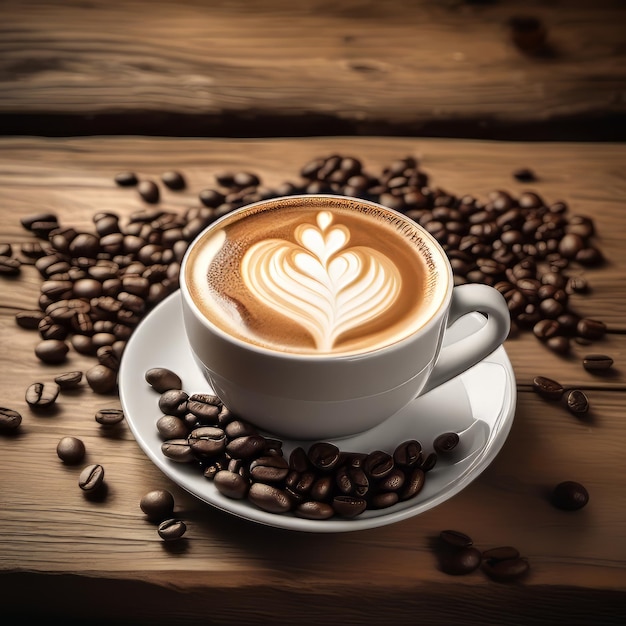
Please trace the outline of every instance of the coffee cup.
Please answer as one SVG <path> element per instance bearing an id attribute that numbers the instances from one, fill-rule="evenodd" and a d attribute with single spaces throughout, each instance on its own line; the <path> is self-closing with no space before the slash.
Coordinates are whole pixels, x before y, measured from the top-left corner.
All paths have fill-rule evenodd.
<path id="1" fill-rule="evenodd" d="M 186 335 L 194 357 L 215 394 L 233 412 L 264 431 L 280 437 L 301 440 L 320 440 L 349 436 L 377 426 L 419 396 L 469 369 L 500 346 L 508 334 L 511 319 L 503 296 L 490 286 L 475 284 L 454 286 L 451 265 L 441 245 L 425 229 L 401 213 L 366 200 L 322 194 L 283 197 L 261 201 L 235 210 L 212 223 L 192 241 L 181 264 L 182 311 Z M 479 312 L 487 319 L 475 332 L 442 348 L 446 330 L 462 316 Z"/>

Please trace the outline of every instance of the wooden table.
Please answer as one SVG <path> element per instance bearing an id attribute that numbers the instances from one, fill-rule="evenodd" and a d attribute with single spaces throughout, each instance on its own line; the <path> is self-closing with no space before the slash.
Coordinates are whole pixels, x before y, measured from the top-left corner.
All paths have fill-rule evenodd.
<path id="1" fill-rule="evenodd" d="M 524 3 L 524 13 L 538 16 L 548 28 L 549 44 L 538 54 L 523 53 L 511 43 L 507 21 L 521 10 L 514 2 L 303 2 L 287 10 L 280 0 L 244 3 L 160 2 L 57 3 L 6 1 L 0 10 L 0 243 L 21 244 L 34 238 L 20 226 L 20 217 L 54 211 L 64 225 L 91 231 L 95 212 L 115 211 L 125 218 L 146 206 L 134 190 L 116 187 L 114 174 L 127 170 L 156 179 L 166 170 L 177 169 L 187 177 L 187 191 L 164 192 L 160 207 L 178 212 L 199 204 L 197 192 L 214 184 L 214 174 L 225 169 L 253 171 L 270 187 L 298 178 L 299 167 L 312 158 L 338 153 L 356 156 L 375 174 L 394 159 L 413 154 L 436 187 L 481 198 L 494 189 L 535 190 L 549 201 L 566 200 L 571 212 L 593 217 L 606 265 L 581 271 L 593 289 L 572 299 L 578 313 L 605 321 L 610 332 L 591 346 L 574 345 L 569 358 L 551 353 L 528 331 L 510 337 L 505 344 L 517 381 L 517 408 L 510 435 L 496 459 L 468 488 L 436 508 L 392 526 L 337 535 L 292 532 L 256 525 L 207 506 L 166 478 L 139 447 L 126 423 L 108 432 L 93 420 L 98 408 L 120 407 L 118 396 L 95 394 L 85 383 L 79 392 L 62 394 L 52 414 L 31 411 L 23 396 L 28 385 L 71 369 L 87 370 L 95 359 L 72 352 L 63 365 L 44 365 L 33 355 L 38 333 L 17 327 L 15 313 L 36 307 L 41 278 L 33 267 L 23 267 L 19 278 L 0 277 L 0 406 L 17 409 L 24 418 L 17 436 L 0 434 L 0 607 L 12 624 L 27 617 L 63 618 L 72 623 L 197 624 L 621 624 L 626 613 L 626 420 L 626 211 L 626 143 L 618 122 L 624 122 L 624 4 L 616 1 Z M 524 580 L 508 584 L 491 581 L 480 571 L 456 578 L 439 570 L 432 541 L 446 527 L 467 532 L 481 549 L 512 544 L 528 558 L 532 569 Z M 64 465 L 56 455 L 56 444 L 65 434 L 80 437 L 88 447 L 85 463 L 103 463 L 109 489 L 104 501 L 86 500 L 77 484 L 79 468 Z M 139 508 L 140 497 L 153 488 L 169 488 L 188 530 L 181 542 L 164 543 Z M 534 375 L 549 376 L 589 394 L 592 410 L 584 420 L 537 396 L 530 387 Z M 591 502 L 579 512 L 561 512 L 548 503 L 547 492 L 562 480 L 578 480 L 588 488 Z M 611 375 L 591 375 L 580 361 L 590 351 L 608 354 L 616 361 Z M 511 173 L 522 166 L 535 170 L 538 182 L 518 183 Z M 503 137 L 528 141 L 478 141 Z"/>

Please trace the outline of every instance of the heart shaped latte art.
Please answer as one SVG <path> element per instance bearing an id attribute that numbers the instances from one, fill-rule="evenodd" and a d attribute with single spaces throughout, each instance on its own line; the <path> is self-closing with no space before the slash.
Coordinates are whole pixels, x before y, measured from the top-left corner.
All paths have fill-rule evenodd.
<path id="1" fill-rule="evenodd" d="M 327 352 L 332 350 L 337 339 L 347 331 L 352 330 L 372 320 L 393 305 L 400 291 L 401 277 L 399 270 L 384 254 L 372 248 L 364 246 L 347 247 L 350 239 L 349 229 L 343 225 L 332 225 L 333 214 L 322 210 L 316 217 L 317 226 L 305 223 L 295 228 L 294 242 L 280 239 L 265 239 L 251 246 L 242 259 L 242 277 L 251 293 L 261 302 L 299 324 L 310 333 L 319 352 Z"/>

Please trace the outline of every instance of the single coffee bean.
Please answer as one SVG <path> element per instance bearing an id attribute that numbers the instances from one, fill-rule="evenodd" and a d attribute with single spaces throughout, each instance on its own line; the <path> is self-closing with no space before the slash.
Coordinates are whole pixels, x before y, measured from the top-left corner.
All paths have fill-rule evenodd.
<path id="1" fill-rule="evenodd" d="M 520 182 L 535 182 L 537 179 L 535 173 L 531 169 L 527 168 L 521 168 L 513 172 L 513 177 Z"/>
<path id="2" fill-rule="evenodd" d="M 168 491 L 164 489 L 155 489 L 145 494 L 141 499 L 139 504 L 142 511 L 146 514 L 149 519 L 156 521 L 160 521 L 169 518 L 172 516 L 175 503 L 173 495 Z"/>
<path id="3" fill-rule="evenodd" d="M 169 188 L 173 190 L 183 190 L 186 186 L 186 182 L 183 176 L 180 172 L 174 171 L 167 171 L 162 174 L 161 179 L 164 184 Z"/>
<path id="4" fill-rule="evenodd" d="M 586 395 L 582 390 L 576 389 L 572 389 L 567 393 L 566 400 L 566 405 L 570 412 L 577 415 L 586 414 L 589 410 L 590 406 L 589 401 Z"/>
<path id="5" fill-rule="evenodd" d="M 440 557 L 440 562 L 442 570 L 446 573 L 452 575 L 465 575 L 471 573 L 479 567 L 482 561 L 482 554 L 477 548 L 473 547 L 463 547 L 443 553 Z"/>
<path id="6" fill-rule="evenodd" d="M 203 426 L 195 429 L 191 431 L 188 437 L 188 444 L 195 455 L 200 458 L 215 456 L 223 452 L 226 446 L 226 435 L 222 429 L 214 426 Z"/>
<path id="7" fill-rule="evenodd" d="M 465 548 L 470 547 L 474 544 L 472 538 L 466 534 L 459 531 L 450 529 L 441 531 L 439 535 L 440 540 L 447 546 L 455 548 Z"/>
<path id="8" fill-rule="evenodd" d="M 529 570 L 529 564 L 527 559 L 523 558 L 510 558 L 512 559 L 498 560 L 493 561 L 491 560 L 484 561 L 482 566 L 484 571 L 491 579 L 502 582 L 517 580 L 526 575 Z"/>
<path id="9" fill-rule="evenodd" d="M 398 466 L 403 467 L 411 467 L 417 464 L 422 459 L 422 447 L 419 441 L 413 440 L 408 440 L 398 445 L 394 451 L 393 456 L 394 463 Z"/>
<path id="10" fill-rule="evenodd" d="M 197 418 L 201 423 L 212 424 L 217 423 L 217 419 L 221 409 L 222 404 L 217 396 L 209 394 L 194 394 L 188 398 L 187 410 Z"/>
<path id="11" fill-rule="evenodd" d="M 67 344 L 63 340 L 53 339 L 44 339 L 37 344 L 35 348 L 35 355 L 43 362 L 49 364 L 59 364 L 65 361 L 69 348 Z"/>
<path id="12" fill-rule="evenodd" d="M 164 415 L 157 420 L 157 429 L 162 439 L 166 440 L 177 439 L 186 439 L 189 432 L 189 428 L 182 418 L 170 415 Z"/>
<path id="13" fill-rule="evenodd" d="M 307 454 L 309 460 L 314 467 L 323 471 L 328 471 L 334 469 L 338 464 L 341 458 L 339 448 L 333 444 L 328 442 L 318 442 L 311 445 Z"/>
<path id="14" fill-rule="evenodd" d="M 333 508 L 330 504 L 311 500 L 302 502 L 295 507 L 294 513 L 297 517 L 315 520 L 324 520 L 333 517 L 335 512 Z"/>
<path id="15" fill-rule="evenodd" d="M 159 188 L 156 183 L 150 180 L 143 180 L 138 185 L 137 190 L 141 198 L 146 202 L 152 204 L 159 202 L 160 196 Z"/>
<path id="16" fill-rule="evenodd" d="M 136 174 L 132 172 L 121 172 L 115 175 L 114 179 L 117 185 L 122 186 L 133 186 L 137 185 L 138 181 Z"/>
<path id="17" fill-rule="evenodd" d="M 20 274 L 21 268 L 21 263 L 18 259 L 8 256 L 0 256 L 0 275 L 9 276 L 16 276 Z"/>
<path id="18" fill-rule="evenodd" d="M 83 441 L 73 436 L 66 436 L 59 440 L 56 450 L 59 458 L 66 464 L 76 464 L 82 461 L 84 458 L 86 450 Z"/>
<path id="19" fill-rule="evenodd" d="M 18 312 L 15 316 L 16 324 L 22 328 L 30 330 L 36 330 L 38 327 L 40 322 L 44 316 L 43 312 L 39 310 L 27 310 Z"/>
<path id="20" fill-rule="evenodd" d="M 229 439 L 235 439 L 241 437 L 252 435 L 258 435 L 258 430 L 251 424 L 245 421 L 237 419 L 232 419 L 225 427 L 225 432 Z"/>
<path id="21" fill-rule="evenodd" d="M 511 559 L 516 559 L 520 557 L 519 551 L 515 548 L 511 546 L 501 546 L 485 550 L 482 553 L 483 560 L 494 561 L 499 561 Z"/>
<path id="22" fill-rule="evenodd" d="M 60 391 L 59 385 L 55 383 L 43 383 L 37 382 L 29 385 L 25 393 L 25 399 L 29 406 L 33 408 L 47 408 L 55 403 Z"/>
<path id="23" fill-rule="evenodd" d="M 20 413 L 12 409 L 4 407 L 0 407 L 0 430 L 5 432 L 12 431 L 16 430 L 20 425 L 22 421 L 22 417 Z"/>
<path id="24" fill-rule="evenodd" d="M 116 425 L 123 421 L 124 417 L 124 412 L 120 409 L 116 409 L 111 408 L 107 409 L 102 409 L 98 410 L 95 414 L 95 420 L 100 424 L 104 426 L 111 426 Z"/>
<path id="25" fill-rule="evenodd" d="M 547 339 L 546 346 L 554 352 L 563 355 L 568 353 L 570 349 L 570 338 L 563 336 L 554 336 Z"/>
<path id="26" fill-rule="evenodd" d="M 557 320 L 553 319 L 540 319 L 533 327 L 533 332 L 537 338 L 543 341 L 556 336 L 560 331 L 560 326 Z"/>
<path id="27" fill-rule="evenodd" d="M 158 535 L 165 541 L 173 541 L 181 539 L 187 530 L 186 525 L 182 520 L 173 519 L 169 519 L 160 523 L 158 527 Z"/>
<path id="28" fill-rule="evenodd" d="M 458 444 L 460 440 L 459 435 L 454 432 L 448 432 L 440 435 L 434 440 L 433 445 L 434 450 L 438 454 L 445 454 L 450 452 L 455 449 Z"/>
<path id="29" fill-rule="evenodd" d="M 557 508 L 570 511 L 578 510 L 586 506 L 589 500 L 589 495 L 587 490 L 581 483 L 574 481 L 564 481 L 555 486 L 551 495 L 551 502 Z"/>
<path id="30" fill-rule="evenodd" d="M 594 372 L 603 372 L 610 369 L 612 366 L 614 361 L 611 357 L 601 354 L 587 354 L 583 360 L 583 366 L 587 371 Z"/>
<path id="31" fill-rule="evenodd" d="M 290 497 L 286 491 L 277 487 L 271 485 L 258 482 L 251 483 L 248 493 L 248 498 L 253 504 L 266 511 L 273 513 L 285 513 L 292 508 L 293 503 Z"/>
<path id="32" fill-rule="evenodd" d="M 102 465 L 98 464 L 87 465 L 81 472 L 78 480 L 79 488 L 86 492 L 94 492 L 98 490 L 102 487 L 104 480 L 104 469 Z"/>
<path id="33" fill-rule="evenodd" d="M 189 397 L 188 394 L 181 389 L 169 389 L 161 394 L 158 404 L 161 411 L 166 414 L 180 416 L 184 416 L 187 412 L 187 402 Z"/>
<path id="34" fill-rule="evenodd" d="M 601 339 L 606 334 L 606 326 L 602 321 L 586 318 L 582 318 L 577 325 L 577 332 L 580 337 L 587 339 L 594 340 Z"/>
<path id="35" fill-rule="evenodd" d="M 344 495 L 334 496 L 332 503 L 332 507 L 336 514 L 342 517 L 352 519 L 364 512 L 367 506 L 367 501 L 362 498 Z"/>
<path id="36" fill-rule="evenodd" d="M 218 491 L 225 496 L 232 499 L 242 499 L 246 497 L 250 488 L 250 481 L 239 473 L 223 469 L 214 474 L 213 481 Z"/>
<path id="37" fill-rule="evenodd" d="M 229 455 L 236 459 L 252 459 L 261 455 L 265 450 L 265 441 L 263 437 L 259 435 L 246 435 L 232 439 L 226 446 L 226 450 Z"/>
<path id="38" fill-rule="evenodd" d="M 401 500 L 407 500 L 416 497 L 422 489 L 425 483 L 425 471 L 420 467 L 416 467 L 409 470 L 404 486 L 399 495 Z"/>
<path id="39" fill-rule="evenodd" d="M 395 491 L 382 491 L 384 492 L 379 492 L 372 496 L 370 500 L 369 506 L 374 509 L 382 509 L 387 508 L 396 504 L 400 500 L 398 493 Z"/>
<path id="40" fill-rule="evenodd" d="M 75 389 L 79 387 L 82 380 L 83 375 L 83 371 L 71 371 L 59 375 L 54 378 L 55 383 L 59 385 L 60 389 L 63 390 Z"/>
<path id="41" fill-rule="evenodd" d="M 89 369 L 85 374 L 87 382 L 93 391 L 100 394 L 106 394 L 115 390 L 117 386 L 117 373 L 112 369 L 102 364 L 98 364 Z"/>
<path id="42" fill-rule="evenodd" d="M 187 440 L 188 439 L 173 439 L 162 442 L 161 449 L 162 453 L 170 460 L 180 463 L 190 463 L 197 460 Z"/>
<path id="43" fill-rule="evenodd" d="M 377 450 L 370 453 L 364 461 L 363 464 L 363 468 L 367 475 L 374 479 L 379 480 L 388 474 L 394 467 L 394 462 L 393 457 L 384 451 Z"/>
<path id="44" fill-rule="evenodd" d="M 436 452 L 430 452 L 426 457 L 421 465 L 421 469 L 425 472 L 431 471 L 435 466 L 437 462 L 438 457 Z"/>
<path id="45" fill-rule="evenodd" d="M 263 483 L 278 483 L 284 480 L 289 472 L 289 468 L 288 461 L 281 456 L 273 455 L 257 457 L 250 464 L 250 476 L 252 480 Z"/>
<path id="46" fill-rule="evenodd" d="M 534 377 L 532 385 L 535 392 L 545 398 L 552 400 L 559 400 L 562 396 L 564 392 L 564 387 L 558 382 L 552 379 L 542 376 Z"/>

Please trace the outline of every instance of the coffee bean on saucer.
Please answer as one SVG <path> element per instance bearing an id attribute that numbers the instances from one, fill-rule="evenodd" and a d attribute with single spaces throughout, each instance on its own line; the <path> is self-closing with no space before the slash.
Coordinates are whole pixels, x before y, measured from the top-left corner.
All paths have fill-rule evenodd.
<path id="1" fill-rule="evenodd" d="M 334 496 L 332 503 L 332 507 L 336 514 L 342 517 L 350 519 L 354 518 L 364 512 L 367 506 L 367 501 L 362 498 L 344 495 Z"/>
<path id="2" fill-rule="evenodd" d="M 72 436 L 66 436 L 59 440 L 56 450 L 58 456 L 65 464 L 76 464 L 82 461 L 85 455 L 85 446 L 82 440 Z"/>
<path id="3" fill-rule="evenodd" d="M 581 483 L 574 481 L 565 481 L 557 484 L 551 495 L 551 502 L 557 508 L 570 511 L 578 510 L 586 506 L 589 500 L 589 495 L 587 490 Z"/>
<path id="4" fill-rule="evenodd" d="M 333 444 L 328 442 L 318 442 L 313 444 L 312 444 L 307 453 L 309 461 L 311 462 L 314 467 L 323 471 L 329 471 L 336 467 L 341 458 L 339 448 Z"/>
<path id="5" fill-rule="evenodd" d="M 55 383 L 59 385 L 60 389 L 63 390 L 75 389 L 79 387 L 82 380 L 83 375 L 83 371 L 71 371 L 59 375 L 54 378 Z"/>
<path id="6" fill-rule="evenodd" d="M 255 482 L 251 484 L 248 493 L 248 499 L 254 504 L 265 511 L 273 513 L 285 513 L 291 509 L 293 505 L 292 500 L 286 491 L 275 486 L 259 482 Z"/>
<path id="7" fill-rule="evenodd" d="M 161 394 L 158 405 L 161 411 L 166 414 L 180 416 L 184 416 L 187 412 L 188 394 L 181 389 L 169 389 Z"/>
<path id="8" fill-rule="evenodd" d="M 85 467 L 80 474 L 78 483 L 81 490 L 92 493 L 98 491 L 103 486 L 104 478 L 104 469 L 102 465 L 98 464 L 93 464 Z"/>
<path id="9" fill-rule="evenodd" d="M 123 421 L 124 417 L 123 410 L 119 409 L 111 408 L 106 409 L 99 409 L 95 414 L 95 421 L 104 426 L 111 426 L 116 425 Z"/>
<path id="10" fill-rule="evenodd" d="M 173 190 L 183 190 L 186 186 L 186 182 L 183 176 L 180 172 L 176 171 L 167 171 L 162 174 L 161 179 L 164 184 L 169 188 Z"/>
<path id="11" fill-rule="evenodd" d="M 164 489 L 155 489 L 145 494 L 140 501 L 140 507 L 150 520 L 160 521 L 171 518 L 175 504 L 173 495 L 168 491 Z"/>
<path id="12" fill-rule="evenodd" d="M 566 400 L 566 405 L 570 412 L 576 415 L 585 415 L 589 410 L 590 406 L 588 398 L 582 390 L 576 389 L 572 389 L 567 393 Z"/>
<path id="13" fill-rule="evenodd" d="M 313 520 L 323 520 L 328 519 L 334 516 L 335 512 L 332 506 L 328 503 L 317 501 L 304 501 L 296 506 L 293 513 L 298 517 Z"/>
<path id="14" fill-rule="evenodd" d="M 535 392 L 545 398 L 552 400 L 559 400 L 562 396 L 564 392 L 564 387 L 559 382 L 544 376 L 535 376 L 532 385 Z"/>
<path id="15" fill-rule="evenodd" d="M 162 367 L 150 368 L 145 373 L 145 379 L 158 393 L 163 393 L 171 389 L 182 390 L 182 382 L 179 376 L 170 369 Z"/>
<path id="16" fill-rule="evenodd" d="M 158 419 L 156 424 L 159 434 L 164 440 L 179 439 L 186 439 L 189 433 L 189 428 L 181 417 L 169 415 L 163 415 Z"/>
<path id="17" fill-rule="evenodd" d="M 0 407 L 0 431 L 6 432 L 11 431 L 18 429 L 22 421 L 22 417 L 20 413 L 10 408 Z"/>
<path id="18" fill-rule="evenodd" d="M 434 440 L 433 447 L 437 454 L 445 454 L 451 452 L 458 444 L 460 440 L 459 435 L 454 432 L 448 432 L 440 435 Z"/>
<path id="19" fill-rule="evenodd" d="M 422 448 L 421 443 L 415 440 L 408 440 L 399 444 L 394 451 L 393 456 L 394 462 L 397 466 L 404 467 L 413 467 L 421 461 L 422 455 Z"/>
<path id="20" fill-rule="evenodd" d="M 604 372 L 610 369 L 614 362 L 612 358 L 606 355 L 600 354 L 587 354 L 583 360 L 583 366 L 587 371 L 594 372 Z"/>
<path id="21" fill-rule="evenodd" d="M 45 383 L 37 382 L 29 385 L 25 393 L 25 399 L 28 405 L 32 408 L 48 408 L 56 402 L 60 389 L 59 385 L 55 383 Z"/>
<path id="22" fill-rule="evenodd" d="M 160 194 L 159 189 L 156 183 L 150 180 L 143 180 L 138 184 L 137 190 L 142 199 L 146 202 L 152 204 L 158 203 L 160 198 Z"/>
<path id="23" fill-rule="evenodd" d="M 214 484 L 219 492 L 225 496 L 232 499 L 242 499 L 247 496 L 250 486 L 250 481 L 238 473 L 224 469 L 216 472 L 213 477 Z"/>
<path id="24" fill-rule="evenodd" d="M 197 460 L 186 438 L 173 439 L 162 442 L 161 449 L 162 453 L 169 459 L 178 463 L 190 463 Z"/>
<path id="25" fill-rule="evenodd" d="M 160 523 L 158 527 L 158 535 L 165 541 L 173 541 L 181 539 L 187 530 L 186 524 L 181 520 L 173 519 L 169 519 Z"/>

